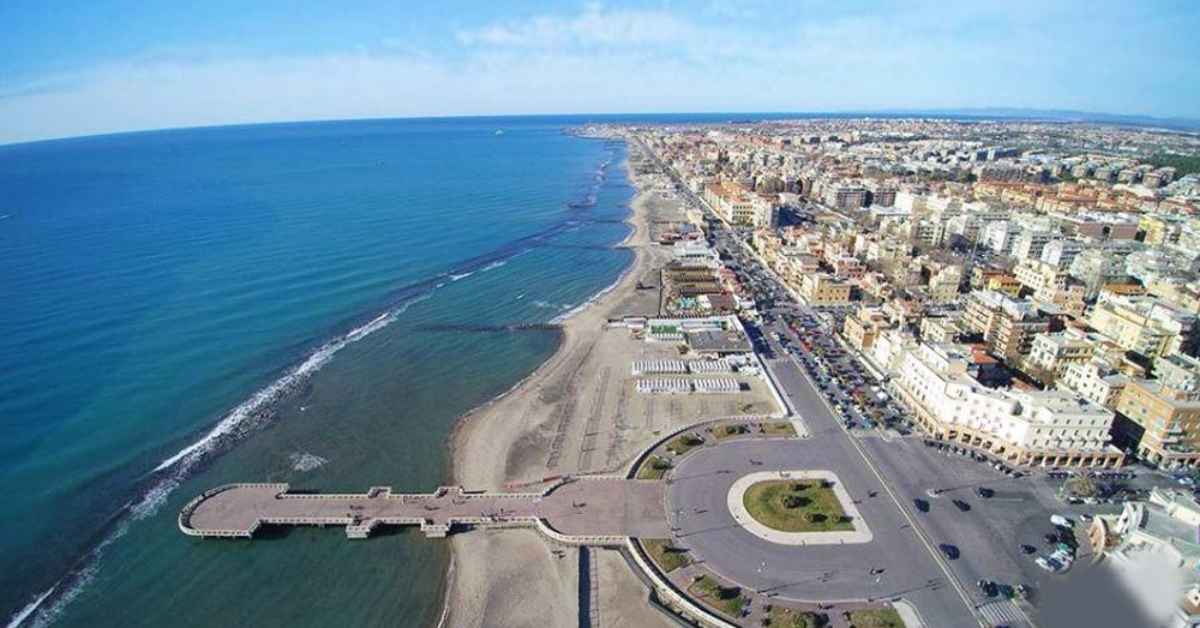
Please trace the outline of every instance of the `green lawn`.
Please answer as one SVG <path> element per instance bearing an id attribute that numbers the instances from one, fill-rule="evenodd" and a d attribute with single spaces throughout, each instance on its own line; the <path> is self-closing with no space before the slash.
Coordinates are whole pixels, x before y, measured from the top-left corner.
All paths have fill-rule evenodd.
<path id="1" fill-rule="evenodd" d="M 678 456 L 682 455 L 694 448 L 703 444 L 703 439 L 693 434 L 689 433 L 680 436 L 671 441 L 667 446 L 667 450 Z"/>
<path id="2" fill-rule="evenodd" d="M 741 589 L 737 587 L 722 587 L 712 576 L 705 575 L 694 581 L 688 590 L 689 594 L 721 612 L 735 618 L 740 617 L 742 611 L 748 602 L 747 598 L 741 594 Z"/>
<path id="3" fill-rule="evenodd" d="M 851 624 L 852 628 L 905 628 L 905 625 L 896 611 L 892 607 L 882 609 L 862 610 L 850 612 L 849 620 Z"/>
<path id="4" fill-rule="evenodd" d="M 845 514 L 840 503 L 831 486 L 825 486 L 822 480 L 772 480 L 755 483 L 743 495 L 743 504 L 753 518 L 767 527 L 784 532 L 817 532 L 854 530 L 853 524 Z"/>
<path id="5" fill-rule="evenodd" d="M 797 435 L 793 425 L 788 421 L 773 421 L 762 424 L 763 433 L 769 436 L 782 436 L 793 437 Z"/>
<path id="6" fill-rule="evenodd" d="M 637 472 L 637 479 L 650 480 L 655 480 L 662 479 L 666 472 L 673 468 L 671 462 L 667 459 L 660 456 L 652 456 L 643 463 Z"/>
<path id="7" fill-rule="evenodd" d="M 815 613 L 794 610 L 773 605 L 768 615 L 769 621 L 768 628 L 820 628 L 828 624 L 828 618 L 820 616 Z"/>
<path id="8" fill-rule="evenodd" d="M 692 563 L 686 550 L 673 546 L 668 539 L 642 539 L 641 543 L 649 555 L 665 574 Z"/>

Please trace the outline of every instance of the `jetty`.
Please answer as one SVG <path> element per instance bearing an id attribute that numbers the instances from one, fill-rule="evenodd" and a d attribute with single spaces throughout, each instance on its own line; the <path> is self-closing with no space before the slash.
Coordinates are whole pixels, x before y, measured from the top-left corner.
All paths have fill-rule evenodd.
<path id="1" fill-rule="evenodd" d="M 453 532 L 485 527 L 531 527 L 560 542 L 582 545 L 616 545 L 631 537 L 662 537 L 670 532 L 664 509 L 664 486 L 661 482 L 602 477 L 604 478 L 562 478 L 542 492 L 501 492 L 467 491 L 457 486 L 441 487 L 432 493 L 393 493 L 390 487 L 376 486 L 363 493 L 314 493 L 294 491 L 285 483 L 256 483 L 230 484 L 210 489 L 190 501 L 179 513 L 178 526 L 185 535 L 210 538 L 251 538 L 264 526 L 344 526 L 348 539 L 366 539 L 378 526 L 418 526 L 428 537 L 444 537 Z"/>

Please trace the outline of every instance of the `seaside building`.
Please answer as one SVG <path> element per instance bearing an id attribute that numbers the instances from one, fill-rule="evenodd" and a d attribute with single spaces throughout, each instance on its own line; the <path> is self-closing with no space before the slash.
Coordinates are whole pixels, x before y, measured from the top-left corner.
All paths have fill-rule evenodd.
<path id="1" fill-rule="evenodd" d="M 1012 464 L 1060 467 L 1115 467 L 1123 463 L 1124 453 L 1108 444 L 1114 412 L 1091 402 L 1060 391 L 1022 391 L 988 388 L 968 373 L 971 351 L 960 345 L 923 343 L 915 350 L 906 351 L 893 381 L 901 398 L 913 411 L 919 425 L 934 438 L 949 440 L 981 449 Z"/>

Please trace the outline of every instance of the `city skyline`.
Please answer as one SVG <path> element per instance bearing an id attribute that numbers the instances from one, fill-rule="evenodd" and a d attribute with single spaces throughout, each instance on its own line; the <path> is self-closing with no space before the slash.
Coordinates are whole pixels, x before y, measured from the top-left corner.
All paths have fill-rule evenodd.
<path id="1" fill-rule="evenodd" d="M 1187 36 L 1200 20 L 1199 10 L 1181 3 L 1058 5 L 944 7 L 933 3 L 863 3 L 836 9 L 802 3 L 679 4 L 671 2 L 495 6 L 459 3 L 446 7 L 370 7 L 340 14 L 314 5 L 260 4 L 251 9 L 213 4 L 184 15 L 168 9 L 138 9 L 116 0 L 58 13 L 13 3 L 0 10 L 6 51 L 0 66 L 0 143 L 158 128 L 321 119 L 579 113 L 747 112 L 851 112 L 1004 108 L 1068 110 L 1169 118 L 1200 118 L 1200 83 L 1188 63 L 1200 50 Z"/>

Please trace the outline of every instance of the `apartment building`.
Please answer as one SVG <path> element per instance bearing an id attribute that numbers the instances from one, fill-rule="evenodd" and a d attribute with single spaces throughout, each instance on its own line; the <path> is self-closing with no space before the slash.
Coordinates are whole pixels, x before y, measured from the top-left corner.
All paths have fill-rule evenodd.
<path id="1" fill-rule="evenodd" d="M 1084 250 L 1081 242 L 1077 240 L 1060 238 L 1048 242 L 1042 250 L 1041 261 L 1060 270 L 1069 269 L 1075 258 Z"/>
<path id="2" fill-rule="evenodd" d="M 1056 381 L 1056 387 L 1060 390 L 1068 391 L 1092 402 L 1112 410 L 1116 410 L 1118 399 L 1131 378 L 1114 369 L 1107 361 L 1100 359 L 1092 359 L 1085 362 L 1068 364 L 1060 377 Z"/>
<path id="3" fill-rule="evenodd" d="M 1021 391 L 987 388 L 969 374 L 970 352 L 962 345 L 923 343 L 915 350 L 906 351 L 893 381 L 901 399 L 911 407 L 919 425 L 932 436 L 981 449 L 1012 464 L 1057 467 L 1115 467 L 1123 463 L 1124 453 L 1108 444 L 1114 413 L 1096 404 L 1061 391 Z"/>
<path id="4" fill-rule="evenodd" d="M 959 332 L 959 328 L 957 312 L 946 314 L 930 314 L 922 317 L 919 326 L 922 341 L 934 343 L 943 343 L 953 341 Z"/>
<path id="5" fill-rule="evenodd" d="M 1013 299 L 998 292 L 984 290 L 971 293 L 967 300 L 963 322 L 967 329 L 982 335 L 992 353 L 1014 363 L 1031 351 L 1034 337 L 1050 330 L 1051 321 L 1030 302 Z"/>
<path id="6" fill-rule="evenodd" d="M 863 306 L 859 308 L 852 316 L 847 316 L 844 321 L 842 333 L 849 345 L 864 353 L 869 352 L 874 345 L 876 339 L 881 332 L 891 327 L 888 318 L 880 308 Z"/>
<path id="7" fill-rule="evenodd" d="M 758 199 L 736 183 L 725 181 L 717 181 L 709 184 L 705 187 L 705 201 L 721 216 L 726 220 L 735 224 L 752 227 L 764 226 L 767 222 L 764 214 L 769 213 L 769 208 L 764 201 Z"/>
<path id="8" fill-rule="evenodd" d="M 1025 229 L 1017 236 L 1013 245 L 1013 256 L 1023 260 L 1027 259 L 1040 260 L 1047 245 L 1060 236 L 1054 232 Z"/>
<path id="9" fill-rule="evenodd" d="M 1193 392 L 1200 391 L 1200 359 L 1182 354 L 1172 354 L 1155 358 L 1153 366 L 1153 372 L 1157 381 L 1170 388 L 1187 392 Z"/>
<path id="10" fill-rule="evenodd" d="M 1118 399 L 1116 407 L 1119 417 L 1115 424 L 1114 435 L 1119 443 L 1136 451 L 1139 458 L 1164 468 L 1195 467 L 1200 460 L 1200 392 L 1174 389 L 1154 380 L 1133 379 L 1124 389 Z"/>
<path id="11" fill-rule="evenodd" d="M 802 276 L 798 292 L 811 305 L 817 306 L 826 305 L 841 305 L 848 304 L 851 299 L 851 285 L 845 281 L 824 273 L 813 273 Z"/>
<path id="12" fill-rule="evenodd" d="M 1083 332 L 1077 329 L 1070 328 L 1061 332 L 1039 334 L 1033 338 L 1028 362 L 1049 375 L 1052 379 L 1060 377 L 1070 365 L 1084 363 L 1090 360 L 1093 354 L 1094 342 Z"/>
<path id="13" fill-rule="evenodd" d="M 1021 282 L 1013 275 L 1000 272 L 989 277 L 984 288 L 993 291 L 1001 293 L 1009 297 L 1014 298 L 1018 297 L 1022 286 Z"/>
<path id="14" fill-rule="evenodd" d="M 1119 296 L 1104 294 L 1088 314 L 1089 325 L 1127 350 L 1136 352 L 1149 357 L 1165 356 L 1177 352 L 1195 354 L 1196 316 L 1173 308 L 1151 297 Z"/>
<path id="15" fill-rule="evenodd" d="M 830 187 L 822 197 L 825 204 L 836 209 L 857 209 L 868 205 L 869 192 L 865 187 L 854 185 L 839 185 Z"/>

